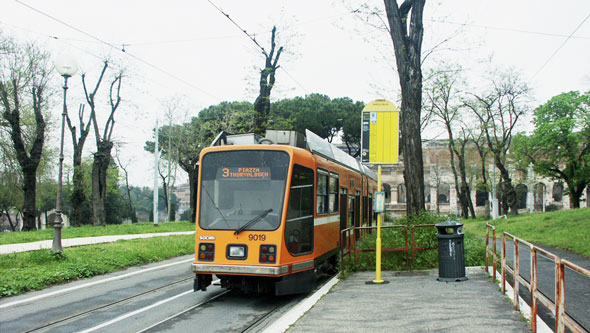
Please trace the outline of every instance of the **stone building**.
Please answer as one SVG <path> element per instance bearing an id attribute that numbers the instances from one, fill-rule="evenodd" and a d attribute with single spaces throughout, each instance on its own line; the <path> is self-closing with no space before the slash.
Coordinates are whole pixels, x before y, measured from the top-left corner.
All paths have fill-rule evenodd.
<path id="1" fill-rule="evenodd" d="M 427 141 L 423 147 L 425 193 L 426 209 L 434 213 L 461 215 L 461 209 L 458 201 L 454 178 L 450 164 L 450 156 L 446 140 Z M 539 211 L 570 208 L 570 198 L 565 192 L 565 184 L 532 173 L 528 169 L 522 170 L 511 164 L 509 168 L 513 185 L 517 192 L 518 208 L 520 212 L 524 212 L 533 211 Z M 382 165 L 382 181 L 386 184 L 386 210 L 395 217 L 406 215 L 406 188 L 403 177 L 403 156 L 399 165 Z M 489 209 L 487 205 L 493 195 L 486 190 L 477 190 L 478 186 L 482 181 L 482 174 L 481 159 L 473 147 L 469 147 L 467 154 L 467 171 L 471 192 L 471 197 L 477 216 L 489 215 Z M 494 177 L 493 166 L 489 155 L 485 170 L 490 187 Z M 590 186 L 588 186 L 581 198 L 581 207 L 590 207 L 587 200 L 590 196 Z M 499 172 L 495 173 L 496 184 L 499 180 Z M 376 167 L 371 167 L 376 171 Z"/>

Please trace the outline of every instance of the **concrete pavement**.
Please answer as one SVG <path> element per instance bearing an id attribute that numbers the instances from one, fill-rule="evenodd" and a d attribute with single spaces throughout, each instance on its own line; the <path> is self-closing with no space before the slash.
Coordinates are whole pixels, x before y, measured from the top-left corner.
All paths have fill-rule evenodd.
<path id="1" fill-rule="evenodd" d="M 469 267 L 467 271 L 468 280 L 461 282 L 437 282 L 438 270 L 411 272 L 383 272 L 382 277 L 388 284 L 375 285 L 364 283 L 375 279 L 375 272 L 363 272 L 355 273 L 336 284 L 295 322 L 275 326 L 270 330 L 282 331 L 288 327 L 288 332 L 423 332 L 427 331 L 446 332 L 530 332 L 529 325 L 519 312 L 513 310 L 511 302 L 498 291 L 498 287 L 490 282 L 490 278 L 481 267 Z"/>
<path id="2" fill-rule="evenodd" d="M 62 239 L 62 246 L 66 247 L 86 245 L 117 241 L 118 240 L 124 240 L 140 238 L 147 238 L 163 236 L 178 235 L 185 235 L 194 234 L 194 231 L 189 231 L 185 232 L 176 232 L 158 233 L 138 234 L 116 235 L 103 236 Z M 5 254 L 19 252 L 31 251 L 43 249 L 52 249 L 52 240 L 45 240 L 36 242 L 11 244 L 0 245 L 0 254 Z"/>

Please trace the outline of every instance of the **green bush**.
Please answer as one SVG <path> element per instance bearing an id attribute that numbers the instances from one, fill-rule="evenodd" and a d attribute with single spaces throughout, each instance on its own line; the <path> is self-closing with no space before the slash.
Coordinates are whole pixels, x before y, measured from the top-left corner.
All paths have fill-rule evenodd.
<path id="1" fill-rule="evenodd" d="M 392 228 L 382 227 L 382 255 L 381 266 L 382 270 L 411 270 L 430 269 L 438 267 L 438 249 L 431 249 L 416 251 L 413 263 L 411 250 L 412 246 L 412 225 L 435 224 L 448 220 L 448 217 L 435 215 L 424 212 L 410 218 L 404 217 L 393 220 L 395 225 L 404 225 L 408 227 L 408 245 L 409 251 L 407 261 L 405 251 L 385 251 L 389 248 L 404 248 L 406 240 L 403 228 Z M 464 245 L 465 249 L 465 266 L 483 266 L 485 262 L 485 242 L 472 235 L 465 235 Z M 352 271 L 368 271 L 376 269 L 375 265 L 376 261 L 375 252 L 358 253 L 358 264 L 348 256 L 344 257 L 345 269 Z M 415 247 L 434 247 L 438 245 L 437 232 L 436 227 L 417 227 L 414 235 Z M 357 244 L 357 249 L 375 249 L 376 243 L 376 231 L 361 238 Z"/>

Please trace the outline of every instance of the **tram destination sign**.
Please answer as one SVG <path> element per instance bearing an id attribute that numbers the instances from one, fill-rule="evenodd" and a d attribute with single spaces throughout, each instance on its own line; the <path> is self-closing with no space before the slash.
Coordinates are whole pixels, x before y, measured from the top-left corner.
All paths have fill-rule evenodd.
<path id="1" fill-rule="evenodd" d="M 271 179 L 271 172 L 270 167 L 225 167 L 219 169 L 217 178 L 228 179 Z"/>
<path id="2" fill-rule="evenodd" d="M 392 102 L 382 99 L 378 99 L 366 105 L 362 112 L 361 145 L 361 162 L 372 164 L 397 164 L 399 160 L 399 110 Z"/>

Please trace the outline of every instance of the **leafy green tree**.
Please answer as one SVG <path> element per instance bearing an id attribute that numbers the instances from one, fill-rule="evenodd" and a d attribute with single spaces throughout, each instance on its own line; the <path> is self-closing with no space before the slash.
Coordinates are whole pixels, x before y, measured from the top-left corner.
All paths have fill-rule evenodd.
<path id="1" fill-rule="evenodd" d="M 304 97 L 297 97 L 290 99 L 284 99 L 273 103 L 271 111 L 271 117 L 273 121 L 273 128 L 280 129 L 293 130 L 303 133 L 308 129 L 321 137 L 327 139 L 330 143 L 341 131 L 343 141 L 347 146 L 349 154 L 356 157 L 361 153 L 359 149 L 361 130 L 361 112 L 364 107 L 364 103 L 360 102 L 355 102 L 351 99 L 347 97 L 332 99 L 326 95 L 316 94 L 311 94 Z"/>
<path id="2" fill-rule="evenodd" d="M 199 116 L 193 118 L 189 121 L 179 125 L 172 125 L 172 130 L 169 125 L 160 127 L 158 134 L 159 145 L 161 154 L 176 159 L 181 168 L 187 173 L 189 179 L 191 219 L 193 222 L 196 217 L 196 189 L 198 178 L 198 168 L 199 154 L 203 148 L 209 145 L 221 130 L 234 134 L 248 133 L 254 131 L 254 110 L 252 104 L 248 102 L 223 102 L 208 107 L 199 112 Z M 154 153 L 155 141 L 147 141 L 144 147 L 145 150 Z M 169 145 L 169 138 L 172 143 Z M 168 147 L 172 148 L 168 152 Z"/>
<path id="3" fill-rule="evenodd" d="M 278 117 L 276 118 L 292 119 L 292 129 L 303 134 L 307 128 L 308 129 L 321 137 L 327 139 L 330 143 L 339 131 L 341 127 L 338 121 L 340 115 L 329 97 L 325 95 L 317 94 L 311 94 L 304 97 L 296 97 L 275 102 L 273 106 L 274 112 Z"/>
<path id="4" fill-rule="evenodd" d="M 241 102 L 236 101 L 232 102 L 225 101 L 215 105 L 210 106 L 200 111 L 198 117 L 201 129 L 200 136 L 200 140 L 204 142 L 210 143 L 222 130 L 232 134 L 237 134 L 250 133 L 255 130 L 254 117 L 256 113 L 251 103 L 245 101 Z"/>
<path id="5" fill-rule="evenodd" d="M 22 188 L 18 180 L 18 173 L 13 171 L 11 173 L 9 169 L 5 169 L 1 171 L 0 188 L 0 216 L 3 212 L 7 215 L 10 226 L 12 231 L 16 231 L 17 222 L 12 220 L 10 217 L 11 210 L 17 207 L 21 207 L 22 197 Z"/>
<path id="6" fill-rule="evenodd" d="M 333 99 L 332 101 L 336 106 L 340 114 L 340 119 L 342 119 L 342 140 L 347 147 L 349 155 L 350 155 L 356 158 L 360 155 L 361 125 L 361 114 L 364 107 L 364 103 L 359 101 L 354 102 L 353 100 L 347 97 Z"/>
<path id="7" fill-rule="evenodd" d="M 576 91 L 571 91 L 553 97 L 545 104 L 538 107 L 534 112 L 534 117 L 533 121 L 535 128 L 531 136 L 520 134 L 515 137 L 512 147 L 512 151 L 523 166 L 533 162 L 534 171 L 541 175 L 562 181 L 567 184 L 567 191 L 570 197 L 570 203 L 573 208 L 580 208 L 580 199 L 584 190 L 590 183 L 590 91 L 582 94 Z"/>

